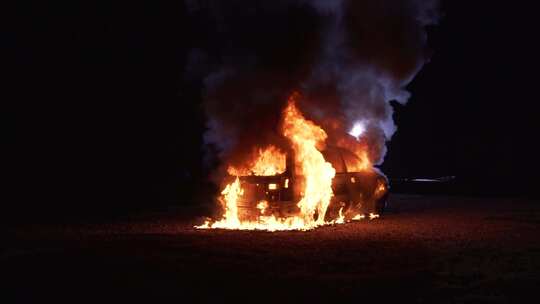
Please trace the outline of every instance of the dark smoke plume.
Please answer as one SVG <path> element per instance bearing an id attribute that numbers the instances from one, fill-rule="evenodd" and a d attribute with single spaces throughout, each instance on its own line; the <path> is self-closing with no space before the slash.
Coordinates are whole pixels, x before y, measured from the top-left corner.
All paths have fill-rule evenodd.
<path id="1" fill-rule="evenodd" d="M 225 163 L 234 165 L 242 162 L 253 149 L 271 144 L 285 148 L 286 144 L 279 131 L 281 112 L 289 95 L 294 91 L 300 92 L 303 97 L 299 105 L 308 118 L 323 126 L 329 135 L 329 144 L 343 145 L 347 141 L 369 146 L 369 156 L 373 163 L 381 164 L 386 150 L 385 142 L 390 140 L 396 129 L 392 117 L 393 111 L 390 100 L 405 104 L 410 96 L 405 87 L 429 59 L 425 27 L 438 21 L 438 0 L 277 0 L 267 1 L 245 0 L 186 1 L 194 16 L 205 16 L 207 34 L 213 43 L 210 48 L 193 50 L 190 72 L 200 70 L 202 58 L 215 58 L 206 64 L 204 108 L 208 117 L 208 130 L 205 136 L 206 143 L 217 147 L 219 158 Z M 365 129 L 359 143 L 346 134 L 357 123 L 361 123 Z"/>

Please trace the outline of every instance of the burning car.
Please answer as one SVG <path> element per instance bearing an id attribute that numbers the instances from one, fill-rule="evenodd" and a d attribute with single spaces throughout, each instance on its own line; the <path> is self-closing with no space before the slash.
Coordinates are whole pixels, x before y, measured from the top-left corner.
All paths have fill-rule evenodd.
<path id="1" fill-rule="evenodd" d="M 324 221 L 331 222 L 342 217 L 345 221 L 367 217 L 383 213 L 387 203 L 388 191 L 388 179 L 374 168 L 370 170 L 355 171 L 356 164 L 360 161 L 354 153 L 342 148 L 329 146 L 322 152 L 324 159 L 331 163 L 336 172 L 332 182 L 333 195 L 326 210 Z M 275 175 L 267 176 L 247 175 L 239 177 L 240 186 L 243 190 L 243 195 L 238 199 L 237 204 L 239 220 L 255 221 L 261 215 L 283 218 L 289 217 L 300 212 L 297 202 L 301 201 L 304 178 L 298 171 L 291 156 L 286 158 L 286 163 L 284 172 Z M 235 176 L 230 176 L 229 181 L 234 182 Z M 319 216 L 316 211 L 315 218 Z"/>
<path id="2" fill-rule="evenodd" d="M 225 186 L 218 199 L 224 209 L 223 218 L 218 221 L 209 221 L 196 228 L 254 229 L 274 231 L 279 230 L 309 230 L 323 225 L 339 223 L 368 217 L 372 220 L 384 211 L 388 194 L 388 179 L 370 162 L 366 146 L 360 144 L 356 136 L 347 135 L 353 144 L 344 144 L 343 138 L 334 145 L 325 143 L 328 136 L 324 129 L 313 121 L 306 119 L 296 105 L 297 94 L 293 94 L 283 111 L 280 129 L 282 138 L 288 143 L 284 146 L 269 145 L 253 149 L 251 154 L 237 166 L 228 165 L 228 176 L 223 181 Z"/>

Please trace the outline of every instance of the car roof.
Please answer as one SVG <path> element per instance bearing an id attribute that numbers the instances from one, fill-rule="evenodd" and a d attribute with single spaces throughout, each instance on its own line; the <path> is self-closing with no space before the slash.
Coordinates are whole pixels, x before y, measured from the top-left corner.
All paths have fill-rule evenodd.
<path id="1" fill-rule="evenodd" d="M 347 168 L 351 168 L 355 166 L 360 160 L 354 153 L 346 149 L 334 146 L 327 146 L 322 152 L 325 159 L 332 164 L 337 173 L 355 172 L 353 171 L 348 171 Z"/>

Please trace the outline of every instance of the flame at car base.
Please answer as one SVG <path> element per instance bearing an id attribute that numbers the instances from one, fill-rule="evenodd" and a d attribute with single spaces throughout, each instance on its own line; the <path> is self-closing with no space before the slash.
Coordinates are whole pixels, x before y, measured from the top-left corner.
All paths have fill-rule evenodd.
<path id="1" fill-rule="evenodd" d="M 296 100 L 300 95 L 295 92 L 289 99 L 283 114 L 282 135 L 288 139 L 294 152 L 296 166 L 302 178 L 301 198 L 297 204 L 300 212 L 292 216 L 280 217 L 273 215 L 265 215 L 268 208 L 268 202 L 260 201 L 256 206 L 259 211 L 256 221 L 240 220 L 238 213 L 238 201 L 245 194 L 239 176 L 250 175 L 265 176 L 279 174 L 285 171 L 285 154 L 276 147 L 271 145 L 264 149 L 256 150 L 256 156 L 242 168 L 228 167 L 228 173 L 237 177 L 233 182 L 225 186 L 219 199 L 224 209 L 224 214 L 221 220 L 212 222 L 207 220 L 203 225 L 194 227 L 200 229 L 210 229 L 261 230 L 271 231 L 288 230 L 310 230 L 324 225 L 341 224 L 346 222 L 342 206 L 339 210 L 338 216 L 332 220 L 325 220 L 325 216 L 333 196 L 332 181 L 336 173 L 331 163 L 326 161 L 320 149 L 324 146 L 327 135 L 323 129 L 312 121 L 306 119 L 296 105 Z M 371 170 L 372 166 L 365 151 L 359 151 L 358 155 L 360 162 L 355 166 L 357 170 Z M 364 214 L 358 214 L 350 219 L 357 220 L 366 218 Z M 370 213 L 368 218 L 371 220 L 379 217 L 378 214 Z M 384 185 L 379 185 L 376 190 L 378 192 L 386 189 Z M 286 179 L 284 187 L 288 187 L 289 180 Z"/>

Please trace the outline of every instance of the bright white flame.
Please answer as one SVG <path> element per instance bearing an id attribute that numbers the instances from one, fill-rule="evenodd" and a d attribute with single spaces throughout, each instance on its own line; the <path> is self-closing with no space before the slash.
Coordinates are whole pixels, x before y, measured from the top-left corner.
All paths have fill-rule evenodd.
<path id="1" fill-rule="evenodd" d="M 353 220 L 360 220 L 365 218 L 365 215 L 357 214 L 356 216 L 351 219 Z"/>
<path id="2" fill-rule="evenodd" d="M 348 133 L 358 139 L 364 133 L 366 129 L 364 122 L 360 121 L 357 121 L 353 126 L 353 128 Z"/>
<path id="3" fill-rule="evenodd" d="M 376 218 L 379 218 L 380 216 L 379 214 L 371 213 L 369 215 L 369 219 L 372 220 Z"/>

